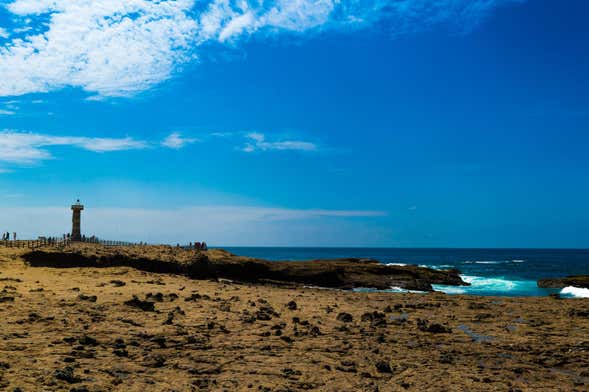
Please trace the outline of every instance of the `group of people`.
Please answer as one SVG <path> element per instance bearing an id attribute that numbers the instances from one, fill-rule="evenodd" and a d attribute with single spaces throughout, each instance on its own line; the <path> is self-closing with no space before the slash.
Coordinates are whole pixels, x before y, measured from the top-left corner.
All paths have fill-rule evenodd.
<path id="1" fill-rule="evenodd" d="M 8 232 L 4 232 L 2 236 L 2 241 L 6 241 L 10 240 L 10 233 Z M 17 233 L 15 232 L 13 232 L 13 240 L 16 241 L 17 237 Z"/>
<path id="2" fill-rule="evenodd" d="M 208 250 L 208 246 L 207 246 L 206 242 L 202 241 L 204 242 L 195 242 L 194 245 L 194 247 L 192 243 L 189 244 L 189 248 L 193 248 L 197 250 L 201 250 L 205 251 Z"/>

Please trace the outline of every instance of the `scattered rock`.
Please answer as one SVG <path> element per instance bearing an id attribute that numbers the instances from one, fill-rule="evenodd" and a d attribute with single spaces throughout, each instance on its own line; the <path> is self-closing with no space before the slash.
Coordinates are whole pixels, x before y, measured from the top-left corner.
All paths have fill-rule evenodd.
<path id="1" fill-rule="evenodd" d="M 144 301 L 140 300 L 137 296 L 134 295 L 132 299 L 124 302 L 125 305 L 138 308 L 144 311 L 154 312 L 155 310 L 155 303 L 150 301 Z"/>
<path id="2" fill-rule="evenodd" d="M 431 323 L 431 324 L 426 320 L 418 319 L 417 321 L 417 325 L 419 330 L 424 332 L 435 333 L 451 333 L 452 329 L 448 327 L 441 324 L 435 323 Z"/>
<path id="3" fill-rule="evenodd" d="M 379 373 L 392 373 L 392 370 L 390 365 L 388 361 L 380 361 L 375 364 L 375 366 L 376 368 Z"/>
<path id="4" fill-rule="evenodd" d="M 293 300 L 292 300 L 286 304 L 287 309 L 292 310 L 297 310 L 297 303 Z"/>
<path id="5" fill-rule="evenodd" d="M 342 312 L 343 313 L 339 313 L 336 319 L 339 321 L 343 322 L 348 323 L 353 321 L 353 317 L 352 315 L 348 313 Z"/>
<path id="6" fill-rule="evenodd" d="M 74 369 L 72 366 L 68 366 L 63 369 L 59 369 L 54 372 L 54 376 L 56 379 L 64 381 L 70 383 L 74 383 L 79 382 L 79 378 L 76 377 L 74 373 Z"/>
<path id="7" fill-rule="evenodd" d="M 89 296 L 88 295 L 80 294 L 78 297 L 78 299 L 82 301 L 95 302 L 97 301 L 97 296 L 93 295 Z"/>

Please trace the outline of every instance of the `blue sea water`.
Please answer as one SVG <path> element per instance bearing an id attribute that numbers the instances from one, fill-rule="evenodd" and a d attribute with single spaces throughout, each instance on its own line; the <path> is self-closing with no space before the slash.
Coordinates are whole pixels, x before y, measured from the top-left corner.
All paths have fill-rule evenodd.
<path id="1" fill-rule="evenodd" d="M 489 296 L 543 296 L 557 292 L 569 297 L 584 297 L 589 295 L 589 289 L 568 288 L 564 290 L 553 290 L 537 288 L 537 279 L 581 274 L 589 276 L 589 249 L 580 250 L 570 249 L 469 249 L 375 248 L 317 248 L 257 247 L 228 247 L 227 250 L 239 255 L 262 258 L 277 261 L 292 261 L 354 257 L 375 259 L 385 264 L 412 264 L 437 269 L 455 268 L 461 271 L 462 279 L 472 284 L 467 287 L 457 287 L 436 285 L 433 289 L 451 294 L 469 294 Z M 401 291 L 397 288 L 391 288 L 392 292 Z"/>

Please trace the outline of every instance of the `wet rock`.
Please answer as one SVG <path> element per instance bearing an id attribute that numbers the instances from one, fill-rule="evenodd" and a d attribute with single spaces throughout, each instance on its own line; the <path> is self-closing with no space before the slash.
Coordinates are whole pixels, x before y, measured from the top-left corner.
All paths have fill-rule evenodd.
<path id="1" fill-rule="evenodd" d="M 353 317 L 352 315 L 348 313 L 342 312 L 343 313 L 339 313 L 337 317 L 335 318 L 339 321 L 343 322 L 348 323 L 353 321 Z"/>
<path id="2" fill-rule="evenodd" d="M 124 302 L 125 305 L 141 309 L 141 310 L 146 311 L 154 312 L 155 310 L 155 303 L 150 301 L 144 301 L 140 300 L 137 296 L 132 296 L 134 297 L 130 300 Z"/>

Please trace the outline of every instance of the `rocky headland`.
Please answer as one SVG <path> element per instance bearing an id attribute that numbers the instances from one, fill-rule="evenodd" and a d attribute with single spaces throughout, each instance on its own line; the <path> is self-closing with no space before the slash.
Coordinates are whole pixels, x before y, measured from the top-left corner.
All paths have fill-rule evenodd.
<path id="1" fill-rule="evenodd" d="M 334 274 L 325 265 L 315 271 L 292 269 L 285 276 L 284 266 L 274 267 L 219 251 L 210 251 L 205 256 L 168 247 L 156 247 L 147 249 L 91 247 L 83 245 L 68 250 L 42 249 L 35 251 L 0 247 L 0 391 L 141 391 L 514 391 L 586 391 L 589 385 L 589 299 L 475 297 L 432 292 L 421 294 L 370 293 L 307 287 L 318 276 L 328 276 L 333 287 L 344 288 L 367 285 L 366 271 L 382 271 L 371 262 L 341 261 Z M 387 285 L 395 279 L 405 283 L 437 278 L 443 275 L 424 275 L 424 271 L 403 268 L 383 279 Z M 248 264 L 267 275 L 256 281 L 244 270 Z M 348 271 L 347 262 L 361 266 L 361 274 Z M 209 267 L 189 267 L 201 263 Z"/>

